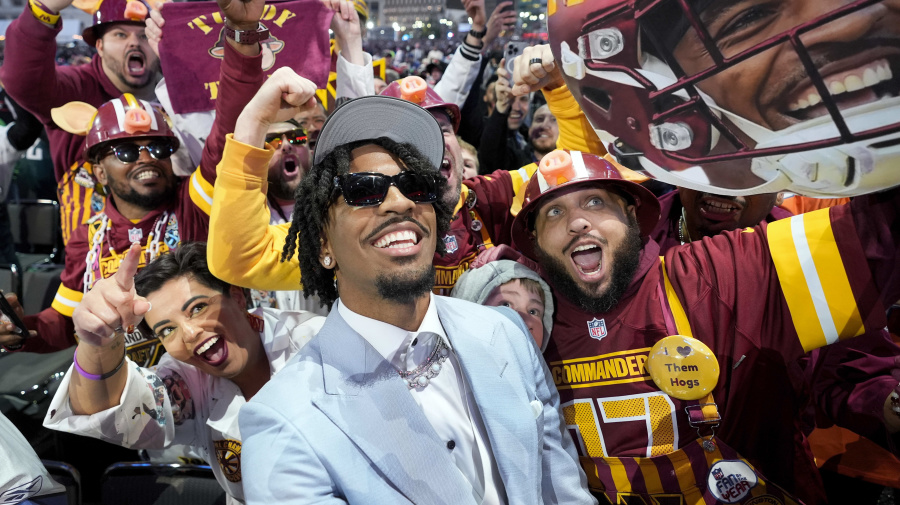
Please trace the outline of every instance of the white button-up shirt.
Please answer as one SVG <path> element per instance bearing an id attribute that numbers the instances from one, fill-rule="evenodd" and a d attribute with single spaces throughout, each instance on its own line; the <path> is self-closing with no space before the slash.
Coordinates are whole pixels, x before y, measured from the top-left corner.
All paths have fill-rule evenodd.
<path id="1" fill-rule="evenodd" d="M 68 394 L 70 377 L 74 373 L 71 367 L 56 392 L 44 421 L 44 427 L 91 437 L 129 448 L 163 449 L 175 444 L 191 446 L 209 463 L 217 480 L 227 492 L 229 505 L 239 504 L 244 502 L 240 461 L 241 437 L 238 422 L 238 411 L 247 402 L 238 386 L 228 379 L 209 375 L 186 363 L 178 361 L 166 353 L 154 369 L 141 368 L 129 361 L 126 365 L 128 377 L 119 405 L 92 415 L 77 415 L 72 412 Z M 250 313 L 265 321 L 260 336 L 273 376 L 322 328 L 326 318 L 307 312 L 295 312 L 258 308 Z"/>
<path id="2" fill-rule="evenodd" d="M 364 338 L 388 361 L 399 370 L 413 370 L 426 362 L 440 339 L 450 348 L 449 356 L 438 375 L 430 380 L 428 385 L 409 390 L 413 398 L 422 409 L 427 419 L 451 454 L 458 469 L 471 485 L 473 495 L 478 502 L 486 505 L 505 504 L 505 491 L 479 410 L 463 375 L 449 339 L 441 323 L 431 294 L 428 310 L 419 328 L 411 332 L 389 324 L 357 314 L 337 300 L 337 310 L 350 327 Z"/>

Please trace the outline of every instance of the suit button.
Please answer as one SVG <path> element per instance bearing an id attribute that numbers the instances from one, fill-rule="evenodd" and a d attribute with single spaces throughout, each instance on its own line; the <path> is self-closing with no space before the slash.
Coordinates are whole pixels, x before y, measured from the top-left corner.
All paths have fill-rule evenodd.
<path id="1" fill-rule="evenodd" d="M 453 450 L 455 448 L 455 444 L 456 445 L 454 440 L 451 440 L 447 442 L 447 447 L 449 450 Z"/>

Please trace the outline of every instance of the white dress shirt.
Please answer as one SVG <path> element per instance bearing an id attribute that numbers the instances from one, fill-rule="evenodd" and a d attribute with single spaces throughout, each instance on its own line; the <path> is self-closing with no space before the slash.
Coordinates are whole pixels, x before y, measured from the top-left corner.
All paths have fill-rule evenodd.
<path id="1" fill-rule="evenodd" d="M 412 370 L 425 363 L 439 341 L 443 340 L 451 352 L 438 375 L 430 380 L 429 385 L 409 390 L 413 398 L 422 409 L 427 419 L 451 454 L 458 469 L 471 485 L 473 495 L 478 502 L 487 505 L 498 505 L 506 503 L 505 491 L 479 410 L 464 377 L 448 337 L 441 323 L 432 296 L 426 314 L 418 330 L 413 332 L 355 313 L 337 300 L 337 310 L 350 327 L 364 338 L 388 361 L 399 370 Z"/>
<path id="2" fill-rule="evenodd" d="M 88 436 L 129 448 L 163 449 L 177 443 L 192 446 L 210 465 L 217 480 L 226 492 L 228 505 L 244 504 L 240 456 L 241 438 L 238 422 L 238 412 L 247 402 L 237 385 L 228 379 L 209 375 L 190 365 L 165 354 L 155 368 L 141 368 L 128 361 L 125 366 L 128 372 L 126 384 L 118 405 L 92 415 L 77 415 L 72 411 L 69 399 L 69 382 L 74 371 L 70 368 L 57 390 L 44 421 L 44 426 L 51 429 Z M 273 376 L 322 328 L 326 318 L 314 314 L 259 308 L 250 312 L 265 322 L 260 336 Z M 173 405 L 166 383 L 167 378 L 180 386 L 182 405 Z"/>

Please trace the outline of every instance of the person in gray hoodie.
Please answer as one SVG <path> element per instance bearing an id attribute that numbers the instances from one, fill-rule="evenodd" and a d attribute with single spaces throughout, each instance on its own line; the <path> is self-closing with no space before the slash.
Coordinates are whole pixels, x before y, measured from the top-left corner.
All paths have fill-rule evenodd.
<path id="1" fill-rule="evenodd" d="M 554 304 L 550 287 L 536 271 L 538 265 L 505 244 L 481 254 L 469 270 L 461 275 L 452 291 L 451 296 L 487 306 L 508 306 L 520 314 L 542 352 L 546 349 L 552 328 Z"/>

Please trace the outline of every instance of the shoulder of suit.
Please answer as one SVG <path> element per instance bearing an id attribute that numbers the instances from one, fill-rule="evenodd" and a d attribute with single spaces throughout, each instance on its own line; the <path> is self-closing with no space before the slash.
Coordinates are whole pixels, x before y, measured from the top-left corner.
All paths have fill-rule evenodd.
<path id="1" fill-rule="evenodd" d="M 464 300 L 445 296 L 436 296 L 437 303 L 445 305 L 445 309 L 449 316 L 453 318 L 462 324 L 477 325 L 483 328 L 486 323 L 505 327 L 508 331 L 514 328 L 521 329 L 513 320 L 493 307 L 485 306 Z M 509 313 L 515 315 L 515 312 L 509 309 Z M 446 322 L 442 320 L 442 324 L 446 326 Z"/>

